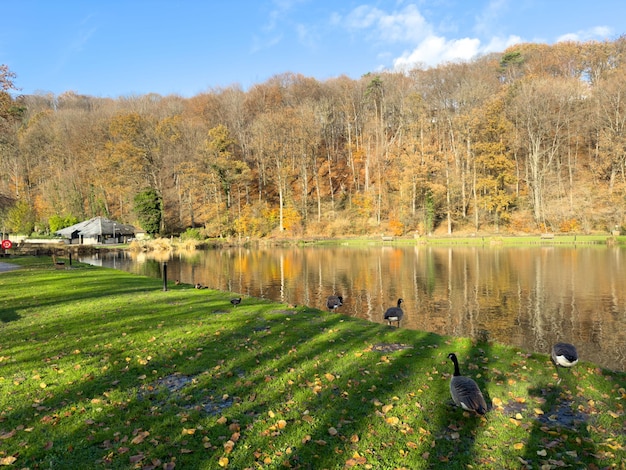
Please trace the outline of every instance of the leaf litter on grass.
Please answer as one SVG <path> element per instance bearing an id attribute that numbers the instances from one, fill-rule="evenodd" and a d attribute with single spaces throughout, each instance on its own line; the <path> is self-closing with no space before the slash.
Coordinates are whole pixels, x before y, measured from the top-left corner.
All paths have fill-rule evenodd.
<path id="1" fill-rule="evenodd" d="M 180 468 L 191 461 L 209 468 L 291 468 L 404 468 L 437 468 L 469 462 L 475 468 L 496 468 L 501 457 L 524 459 L 521 468 L 557 468 L 563 462 L 576 468 L 608 465 L 624 454 L 623 410 L 618 407 L 626 397 L 623 378 L 616 376 L 614 388 L 592 381 L 593 372 L 582 372 L 578 382 L 572 382 L 571 392 L 555 397 L 548 384 L 555 378 L 543 370 L 543 359 L 516 354 L 494 344 L 482 351 L 473 343 L 430 337 L 431 344 L 405 331 L 388 332 L 373 325 L 341 320 L 340 316 L 317 313 L 309 315 L 292 314 L 275 307 L 243 310 L 232 315 L 198 316 L 198 308 L 186 317 L 187 305 L 183 299 L 174 305 L 168 298 L 166 317 L 132 323 L 139 316 L 125 315 L 118 323 L 127 335 L 97 340 L 114 347 L 89 348 L 90 335 L 82 335 L 80 349 L 93 353 L 67 356 L 83 364 L 68 383 L 62 380 L 70 369 L 57 355 L 77 348 L 60 343 L 74 340 L 71 335 L 47 340 L 59 343 L 59 350 L 46 351 L 47 365 L 58 363 L 67 373 L 54 375 L 54 381 L 34 362 L 25 380 L 38 401 L 47 422 L 32 422 L 47 432 L 63 429 L 65 409 L 80 403 L 64 396 L 62 403 L 46 397 L 72 386 L 89 397 L 92 409 L 87 425 L 97 442 L 111 439 L 101 460 L 109 468 Z M 493 411 L 483 420 L 444 405 L 450 371 L 444 357 L 451 350 L 467 352 L 466 369 L 492 396 Z M 87 370 L 86 361 L 106 350 L 106 391 L 121 395 L 109 407 L 92 401 L 100 398 L 96 387 L 86 389 L 81 374 Z M 41 439 L 41 448 L 50 447 L 43 459 L 66 452 L 58 436 Z M 14 415 L 8 409 L 4 434 L 16 429 L 4 442 L 12 445 L 19 437 Z M 557 425 L 560 414 L 569 418 L 558 406 L 588 420 L 570 423 L 575 429 Z M 158 339 L 148 351 L 142 329 L 158 326 Z M 18 465 L 36 467 L 35 460 L 24 460 L 11 450 L 0 458 L 18 457 Z M 121 376 L 115 374 L 118 358 L 126 365 L 125 356 L 130 359 Z M 128 309 L 113 308 L 102 320 L 119 316 Z M 90 368 L 88 381 L 98 383 L 98 368 Z M 129 376 L 136 370 L 141 379 L 136 389 Z M 3 357 L 15 357 L 16 352 L 4 349 Z M 499 448 L 509 441 L 512 454 Z M 159 308 L 151 307 L 149 315 L 159 316 Z M 547 389 L 533 394 L 530 386 Z M 109 389 L 121 382 L 119 391 Z M 15 394 L 25 386 L 15 385 Z"/>

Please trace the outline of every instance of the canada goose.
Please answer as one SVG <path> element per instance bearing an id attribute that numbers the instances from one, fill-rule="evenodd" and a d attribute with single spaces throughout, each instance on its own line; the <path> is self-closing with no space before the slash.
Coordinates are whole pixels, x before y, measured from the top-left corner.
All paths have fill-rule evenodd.
<path id="1" fill-rule="evenodd" d="M 487 405 L 480 389 L 474 380 L 460 374 L 457 356 L 455 353 L 451 353 L 447 356 L 454 363 L 454 374 L 450 381 L 450 393 L 455 404 L 468 411 L 474 411 L 483 416 L 487 410 Z"/>
<path id="2" fill-rule="evenodd" d="M 194 289 L 205 289 L 209 288 L 206 286 L 201 285 L 203 284 L 197 283 L 196 283 L 194 287 L 196 288 Z"/>
<path id="3" fill-rule="evenodd" d="M 335 310 L 343 305 L 343 297 L 341 296 L 332 295 L 327 298 L 326 306 L 330 311 L 334 311 Z"/>
<path id="4" fill-rule="evenodd" d="M 230 300 L 230 303 L 235 307 L 241 303 L 242 298 L 240 297 L 238 298 L 234 298 Z"/>
<path id="5" fill-rule="evenodd" d="M 403 317 L 403 311 L 401 308 L 401 304 L 403 303 L 403 299 L 401 297 L 397 302 L 397 306 L 388 308 L 384 314 L 384 318 L 390 326 L 392 322 L 397 322 L 397 326 L 400 327 L 400 322 Z"/>
<path id="6" fill-rule="evenodd" d="M 551 358 L 557 370 L 557 376 L 559 376 L 559 383 L 561 380 L 559 373 L 559 366 L 567 368 L 573 367 L 578 361 L 578 354 L 575 346 L 569 343 L 558 342 L 553 345 L 551 352 Z"/>
<path id="7" fill-rule="evenodd" d="M 578 361 L 578 356 L 577 351 L 574 345 L 567 343 L 558 342 L 554 344 L 552 348 L 551 355 L 553 361 L 557 366 L 566 367 L 571 367 L 575 365 Z"/>

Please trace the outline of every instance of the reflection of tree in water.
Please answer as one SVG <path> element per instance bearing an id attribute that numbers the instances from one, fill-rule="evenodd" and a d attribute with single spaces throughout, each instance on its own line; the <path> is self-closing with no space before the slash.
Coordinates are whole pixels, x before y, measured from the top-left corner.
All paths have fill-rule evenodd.
<path id="1" fill-rule="evenodd" d="M 531 351 L 548 353 L 551 344 L 558 340 L 576 343 L 582 358 L 613 369 L 626 368 L 626 289 L 620 288 L 626 280 L 626 266 L 615 253 L 617 247 L 525 247 L 521 248 L 483 247 L 437 247 L 420 245 L 408 247 L 391 246 L 341 247 L 238 248 L 198 251 L 187 254 L 175 253 L 168 262 L 168 278 L 192 285 L 198 282 L 213 288 L 300 305 L 307 305 L 324 310 L 326 297 L 331 294 L 343 295 L 344 301 L 341 313 L 382 323 L 384 310 L 401 296 L 404 300 L 405 318 L 401 327 L 445 334 L 484 338 L 521 347 Z M 161 263 L 130 259 L 127 253 L 108 264 L 143 275 L 160 277 Z"/>

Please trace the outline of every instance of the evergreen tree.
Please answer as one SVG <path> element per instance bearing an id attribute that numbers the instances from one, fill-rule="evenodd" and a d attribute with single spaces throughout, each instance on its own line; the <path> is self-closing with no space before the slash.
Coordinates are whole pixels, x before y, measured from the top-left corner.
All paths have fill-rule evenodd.
<path id="1" fill-rule="evenodd" d="M 162 201 L 160 196 L 156 190 L 150 188 L 142 191 L 135 195 L 134 200 L 134 209 L 137 216 L 143 229 L 150 234 L 155 234 L 160 232 L 162 217 Z"/>

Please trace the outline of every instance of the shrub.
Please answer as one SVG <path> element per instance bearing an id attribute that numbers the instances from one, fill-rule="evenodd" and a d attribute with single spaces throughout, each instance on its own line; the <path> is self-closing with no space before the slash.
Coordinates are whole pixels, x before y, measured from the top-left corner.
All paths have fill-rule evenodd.
<path id="1" fill-rule="evenodd" d="M 185 232 L 181 233 L 180 237 L 181 241 L 186 241 L 191 240 L 202 241 L 204 238 L 199 228 L 188 228 Z"/>

